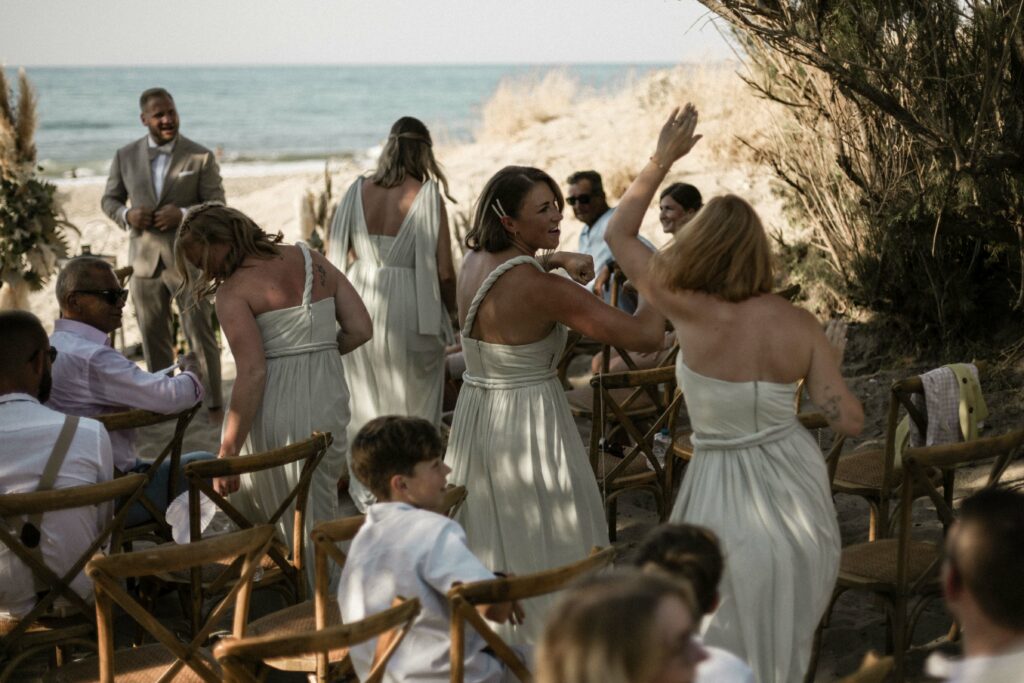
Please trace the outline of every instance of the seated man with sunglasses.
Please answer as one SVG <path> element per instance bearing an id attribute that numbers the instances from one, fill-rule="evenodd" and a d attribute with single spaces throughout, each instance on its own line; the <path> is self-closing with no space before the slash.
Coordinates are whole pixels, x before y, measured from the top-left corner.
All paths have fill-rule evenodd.
<path id="1" fill-rule="evenodd" d="M 57 278 L 56 292 L 62 317 L 56 321 L 49 343 L 60 352 L 53 368 L 53 387 L 48 406 L 65 414 L 89 417 L 134 409 L 142 409 L 163 414 L 172 414 L 187 409 L 203 399 L 204 392 L 198 362 L 192 354 L 182 358 L 180 374 L 172 376 L 164 372 L 152 373 L 143 370 L 110 345 L 110 333 L 120 327 L 128 292 L 121 287 L 111 265 L 98 257 L 85 255 L 70 259 Z M 137 458 L 134 431 L 119 431 L 111 434 L 114 467 L 121 472 L 145 472 L 150 466 Z M 170 462 L 166 460 L 147 486 L 147 497 L 162 509 L 168 505 L 167 494 Z M 138 503 L 129 513 L 126 525 L 131 526 L 147 522 L 151 515 Z M 214 454 L 198 452 L 181 456 L 181 467 L 195 459 L 212 458 Z M 177 490 L 185 490 L 187 486 L 182 477 Z"/>

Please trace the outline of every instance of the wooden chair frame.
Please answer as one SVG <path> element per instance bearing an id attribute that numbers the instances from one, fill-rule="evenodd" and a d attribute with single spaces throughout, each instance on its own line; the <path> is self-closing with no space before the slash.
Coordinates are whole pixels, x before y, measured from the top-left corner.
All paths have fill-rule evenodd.
<path id="1" fill-rule="evenodd" d="M 147 485 L 152 481 L 157 469 L 166 459 L 170 457 L 170 475 L 168 479 L 168 503 L 178 495 L 177 484 L 185 432 L 202 404 L 197 402 L 194 406 L 175 414 L 162 414 L 144 410 L 134 410 L 97 416 L 96 419 L 102 423 L 108 432 L 139 429 L 176 420 L 174 435 L 154 460 L 145 475 Z M 122 540 L 127 543 L 144 538 L 154 538 L 160 542 L 168 542 L 172 540 L 171 529 L 165 519 L 165 510 L 159 508 L 144 494 L 138 501 L 145 507 L 152 517 L 152 521 L 125 529 Z"/>
<path id="2" fill-rule="evenodd" d="M 532 682 L 532 675 L 517 655 L 491 628 L 487 622 L 476 610 L 476 606 L 480 605 L 523 600 L 555 592 L 564 588 L 576 578 L 609 565 L 614 560 L 616 552 L 614 547 L 594 550 L 589 557 L 569 565 L 527 575 L 506 577 L 458 585 L 452 588 L 448 593 L 451 609 L 451 683 L 463 683 L 465 667 L 465 629 L 467 622 L 478 632 L 497 657 L 524 683 Z"/>
<path id="3" fill-rule="evenodd" d="M 260 679 L 251 673 L 254 666 L 269 658 L 291 658 L 360 643 L 398 629 L 378 657 L 364 683 L 379 683 L 383 678 L 387 663 L 404 638 L 421 609 L 419 600 L 415 598 L 402 601 L 389 609 L 353 623 L 336 625 L 326 628 L 319 627 L 312 633 L 287 636 L 274 635 L 222 640 L 215 647 L 214 654 L 223 667 L 226 683 L 260 683 Z"/>
<path id="4" fill-rule="evenodd" d="M 40 599 L 29 613 L 19 619 L 17 625 L 0 639 L 0 658 L 7 658 L 16 652 L 0 674 L 0 681 L 7 680 L 20 662 L 42 650 L 76 642 L 95 648 L 94 643 L 82 637 L 94 632 L 94 608 L 71 588 L 70 583 L 83 569 L 92 556 L 111 538 L 111 551 L 115 552 L 119 545 L 118 537 L 129 508 L 142 494 L 146 478 L 140 474 L 132 474 L 108 482 L 27 493 L 0 495 L 0 516 L 8 518 L 97 505 L 115 502 L 115 513 L 87 548 L 63 575 L 59 576 L 27 548 L 18 536 L 11 533 L 5 524 L 0 524 L 0 542 L 26 564 L 34 576 L 48 587 L 47 594 Z M 77 612 L 72 618 L 48 619 L 47 612 L 59 597 L 64 597 Z M 47 628 L 41 632 L 29 632 L 36 623 Z M 59 652 L 56 663 L 60 666 L 62 657 Z"/>
<path id="5" fill-rule="evenodd" d="M 853 482 L 848 482 L 842 478 L 842 458 L 831 473 L 833 477 L 832 487 L 834 493 L 844 493 L 864 498 L 870 506 L 869 540 L 890 535 L 891 530 L 890 505 L 893 498 L 900 496 L 900 481 L 895 463 L 896 455 L 896 432 L 901 416 L 901 411 L 906 413 L 915 424 L 922 435 L 927 431 L 928 417 L 911 401 L 914 395 L 923 395 L 923 383 L 919 374 L 894 382 L 890 389 L 890 400 L 887 414 L 884 446 L 881 450 L 853 452 L 847 455 L 861 458 L 882 459 L 882 477 L 879 489 L 866 488 Z M 943 489 L 951 491 L 947 497 L 947 504 L 951 504 L 953 483 L 951 472 L 941 471 Z M 985 361 L 974 361 L 980 377 L 984 377 L 987 367 Z"/>
<path id="6" fill-rule="evenodd" d="M 894 659 L 890 656 L 879 658 L 873 652 L 869 652 L 865 657 L 860 669 L 853 673 L 840 679 L 838 683 L 883 683 L 887 680 L 890 673 L 894 667 Z"/>
<path id="7" fill-rule="evenodd" d="M 260 580 L 261 587 L 284 583 L 288 586 L 295 605 L 305 600 L 306 582 L 303 564 L 305 545 L 305 516 L 312 476 L 333 440 L 332 434 L 316 432 L 307 440 L 273 450 L 244 456 L 192 462 L 185 469 L 189 490 L 190 539 L 194 541 L 201 538 L 200 493 L 204 494 L 242 530 L 258 526 L 246 517 L 226 498 L 214 490 L 213 479 L 218 477 L 236 476 L 270 469 L 305 460 L 297 483 L 265 523 L 275 527 L 294 501 L 292 541 L 290 558 L 286 558 L 276 544 L 272 544 L 267 553 L 275 565 L 274 570 L 267 572 Z M 212 582 L 204 582 L 202 566 L 191 567 L 190 578 L 191 596 L 191 619 L 194 633 L 200 618 L 205 594 L 217 594 L 235 579 L 230 572 L 221 572 Z"/>
<path id="8" fill-rule="evenodd" d="M 660 519 L 664 520 L 667 515 L 667 494 L 664 488 L 664 471 L 654 451 L 654 436 L 665 428 L 683 400 L 681 394 L 675 390 L 676 379 L 674 367 L 669 365 L 647 370 L 637 370 L 595 375 L 590 381 L 593 392 L 593 422 L 589 448 L 591 465 L 603 493 L 608 521 L 610 541 L 616 538 L 617 497 L 628 489 L 648 490 L 655 499 Z M 621 461 L 613 466 L 611 470 L 602 472 L 605 450 L 601 445 L 611 422 L 624 431 L 631 441 Z M 645 418 L 641 415 L 629 415 L 630 407 L 642 396 L 649 396 L 653 402 L 650 426 L 644 432 L 637 422 Z M 643 457 L 651 469 L 642 473 L 626 474 L 627 469 L 638 457 Z M 625 400 L 617 400 L 613 390 L 631 389 Z"/>
<path id="9" fill-rule="evenodd" d="M 879 597 L 886 606 L 891 642 L 887 645 L 892 649 L 897 676 L 902 678 L 905 655 L 924 607 L 941 593 L 938 578 L 938 569 L 943 557 L 942 548 L 937 546 L 926 548 L 911 538 L 913 501 L 923 492 L 935 505 L 937 514 L 945 529 L 956 519 L 952 503 L 952 486 L 943 486 L 942 494 L 931 473 L 935 468 L 953 475 L 956 469 L 994 459 L 985 487 L 995 485 L 1008 464 L 1024 445 L 1024 428 L 998 436 L 981 438 L 968 442 L 906 449 L 903 459 L 904 483 L 900 488 L 901 498 L 897 539 L 879 539 L 843 548 L 844 556 L 870 548 L 883 558 L 895 558 L 896 568 L 894 583 L 882 582 L 841 569 L 835 591 L 815 636 L 810 668 L 804 681 L 813 681 L 820 645 L 822 629 L 827 623 L 835 601 L 848 590 L 866 590 Z M 929 563 L 911 577 L 911 559 L 920 560 L 923 552 Z M 920 598 L 908 614 L 909 602 L 915 597 Z"/>
<path id="10" fill-rule="evenodd" d="M 215 683 L 221 680 L 216 662 L 200 648 L 234 602 L 233 635 L 240 638 L 244 635 L 253 583 L 252 578 L 273 538 L 274 529 L 268 524 L 183 545 L 165 544 L 151 549 L 108 557 L 94 558 L 87 566 L 87 572 L 95 583 L 97 624 L 99 640 L 99 678 L 102 683 L 112 683 L 115 679 L 115 659 L 113 621 L 113 604 L 117 604 L 176 658 L 160 677 L 158 683 L 170 682 L 185 665 L 206 682 Z M 239 578 L 209 615 L 205 623 L 187 644 L 182 642 L 124 589 L 122 584 L 125 579 L 154 575 L 169 571 L 177 571 L 214 562 L 231 560 L 230 567 L 240 568 Z"/>

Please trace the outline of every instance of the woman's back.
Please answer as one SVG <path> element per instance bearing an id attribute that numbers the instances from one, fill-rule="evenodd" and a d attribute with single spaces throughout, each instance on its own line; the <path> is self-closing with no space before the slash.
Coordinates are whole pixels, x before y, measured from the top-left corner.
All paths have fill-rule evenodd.
<path id="1" fill-rule="evenodd" d="M 688 291 L 671 295 L 674 305 L 669 314 L 676 329 L 682 357 L 690 370 L 705 376 L 729 382 L 744 382 L 757 381 L 784 384 L 794 383 L 806 377 L 810 368 L 813 345 L 810 325 L 818 325 L 809 314 L 776 295 L 763 294 L 738 302 L 729 302 L 705 293 Z"/>
<path id="2" fill-rule="evenodd" d="M 366 227 L 369 234 L 391 236 L 397 235 L 411 209 L 422 186 L 422 182 L 408 175 L 403 182 L 394 187 L 383 187 L 370 180 L 363 181 L 361 196 Z"/>

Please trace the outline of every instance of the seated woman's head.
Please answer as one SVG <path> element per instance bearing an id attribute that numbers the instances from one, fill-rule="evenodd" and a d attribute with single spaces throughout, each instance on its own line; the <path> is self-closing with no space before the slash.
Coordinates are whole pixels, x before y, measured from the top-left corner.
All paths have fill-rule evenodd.
<path id="1" fill-rule="evenodd" d="M 659 218 L 665 233 L 674 234 L 684 225 L 692 219 L 702 207 L 702 197 L 698 189 L 690 184 L 677 182 L 666 187 L 659 196 Z"/>
<path id="2" fill-rule="evenodd" d="M 707 655 L 693 637 L 699 623 L 699 615 L 690 592 L 684 583 L 661 576 L 633 571 L 619 571 L 592 578 L 570 590 L 550 613 L 537 656 L 537 683 L 689 683 L 694 680 L 696 666 Z"/>
<path id="3" fill-rule="evenodd" d="M 218 286 L 238 269 L 246 257 L 271 258 L 279 253 L 278 245 L 283 237 L 281 232 L 271 237 L 242 212 L 218 203 L 207 203 L 191 209 L 178 230 L 174 246 L 176 266 L 183 281 L 183 289 L 199 299 L 215 292 Z"/>
<path id="4" fill-rule="evenodd" d="M 663 524 L 650 531 L 638 547 L 633 564 L 644 572 L 660 572 L 673 578 L 685 580 L 691 587 L 702 615 L 708 614 L 716 608 L 718 600 L 718 586 L 724 570 L 724 561 L 718 538 L 709 528 L 689 524 Z"/>
<path id="5" fill-rule="evenodd" d="M 474 251 L 499 252 L 514 246 L 530 254 L 541 249 L 554 249 L 558 246 L 564 199 L 558 184 L 544 171 L 533 167 L 509 166 L 502 169 L 487 182 L 476 204 L 473 223 L 465 238 L 465 245 Z"/>
<path id="6" fill-rule="evenodd" d="M 676 233 L 675 239 L 651 260 L 651 274 L 667 287 L 674 290 L 696 290 L 720 297 L 728 301 L 737 302 L 772 290 L 773 272 L 771 249 L 762 224 L 755 210 L 742 198 L 730 194 L 713 198 L 688 222 Z"/>
<path id="7" fill-rule="evenodd" d="M 431 136 L 425 124 L 415 117 L 403 116 L 393 124 L 380 154 L 376 170 L 370 180 L 381 187 L 389 188 L 399 186 L 408 176 L 423 182 L 430 178 L 434 178 L 442 185 L 444 193 L 449 200 L 454 202 L 450 195 L 447 180 L 439 163 L 434 156 Z"/>
<path id="8" fill-rule="evenodd" d="M 437 428 L 430 422 L 422 418 L 392 415 L 375 418 L 362 427 L 353 439 L 351 450 L 352 470 L 356 477 L 381 501 L 405 502 L 420 508 L 439 511 L 443 503 L 448 473 L 452 470 L 443 462 L 444 446 Z"/>

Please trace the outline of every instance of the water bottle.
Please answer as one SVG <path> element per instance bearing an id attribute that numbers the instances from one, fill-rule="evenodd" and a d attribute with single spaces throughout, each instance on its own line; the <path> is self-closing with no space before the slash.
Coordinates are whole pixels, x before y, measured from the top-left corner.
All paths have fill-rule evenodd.
<path id="1" fill-rule="evenodd" d="M 672 438 L 667 428 L 663 428 L 654 436 L 653 451 L 660 465 L 664 468 L 666 456 L 671 449 L 672 443 Z"/>

